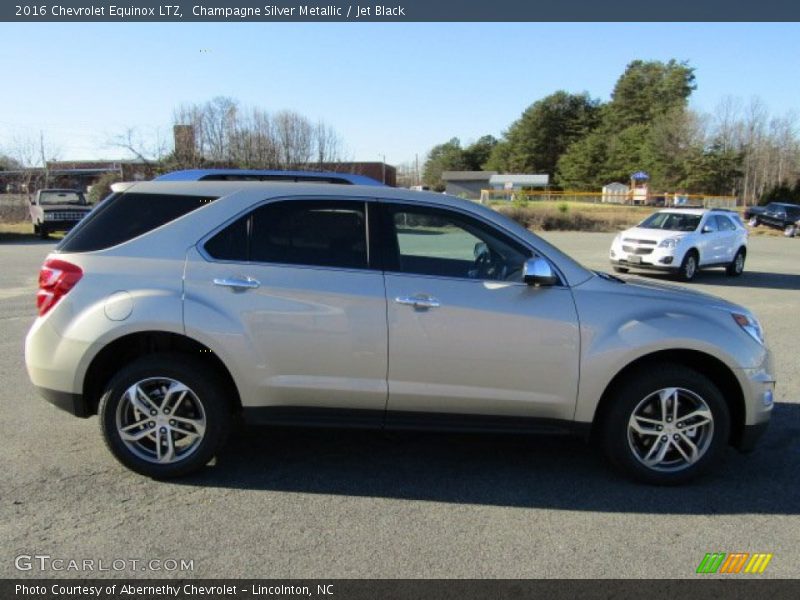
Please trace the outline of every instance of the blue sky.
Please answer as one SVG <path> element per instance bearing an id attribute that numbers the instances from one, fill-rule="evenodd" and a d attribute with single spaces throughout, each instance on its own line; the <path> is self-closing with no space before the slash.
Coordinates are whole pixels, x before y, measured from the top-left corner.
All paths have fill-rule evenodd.
<path id="1" fill-rule="evenodd" d="M 221 94 L 272 111 L 290 108 L 314 120 L 323 119 L 343 137 L 349 157 L 358 160 L 412 161 L 417 153 L 421 162 L 431 146 L 457 136 L 466 144 L 487 133 L 497 136 L 534 101 L 560 88 L 608 100 L 616 79 L 632 59 L 687 60 L 696 70 L 698 88 L 691 98 L 691 107 L 710 114 L 724 97 L 761 98 L 773 116 L 800 110 L 800 23 L 741 24 L 531 23 L 499 24 L 396 24 L 357 23 L 291 24 L 229 23 L 21 24 L 1 23 L 0 28 L 0 71 L 3 81 L 0 97 L 0 151 L 11 149 L 20 139 L 44 137 L 61 159 L 125 157 L 126 153 L 108 142 L 131 127 L 143 135 L 169 137 L 173 108 L 184 102 L 203 102 Z"/>

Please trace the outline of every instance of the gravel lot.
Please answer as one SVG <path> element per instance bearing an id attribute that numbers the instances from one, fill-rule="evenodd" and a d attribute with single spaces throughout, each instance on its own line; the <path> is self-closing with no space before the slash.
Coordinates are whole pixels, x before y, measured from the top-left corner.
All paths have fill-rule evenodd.
<path id="1" fill-rule="evenodd" d="M 721 270 L 705 273 L 691 286 L 750 306 L 762 320 L 775 355 L 779 383 L 772 427 L 756 452 L 745 456 L 731 450 L 721 471 L 693 485 L 675 489 L 644 487 L 619 478 L 592 448 L 572 439 L 309 431 L 248 430 L 233 441 L 218 462 L 199 475 L 176 482 L 159 484 L 131 473 L 115 462 L 100 440 L 97 419 L 76 420 L 36 397 L 25 375 L 22 340 L 34 316 L 33 297 L 38 266 L 54 244 L 30 242 L 0 244 L 0 386 L 2 473 L 0 480 L 0 577 L 79 576 L 75 572 L 19 573 L 13 565 L 17 554 L 44 554 L 66 559 L 186 559 L 195 562 L 192 572 L 122 571 L 119 576 L 219 577 L 420 578 L 692 577 L 705 552 L 774 552 L 766 577 L 800 578 L 800 376 L 797 327 L 800 302 L 800 239 L 753 237 L 745 276 L 729 280 Z M 552 233 L 545 236 L 590 267 L 607 269 L 605 256 L 613 234 Z"/>

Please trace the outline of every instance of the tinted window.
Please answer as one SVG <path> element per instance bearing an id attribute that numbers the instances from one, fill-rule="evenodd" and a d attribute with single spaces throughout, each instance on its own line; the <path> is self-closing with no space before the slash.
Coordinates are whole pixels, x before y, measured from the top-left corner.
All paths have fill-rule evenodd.
<path id="1" fill-rule="evenodd" d="M 248 261 L 248 234 L 250 223 L 250 217 L 246 216 L 239 219 L 218 233 L 205 244 L 205 250 L 212 257 L 216 259 L 243 262 Z"/>
<path id="2" fill-rule="evenodd" d="M 209 255 L 217 259 L 228 260 L 350 268 L 364 268 L 368 267 L 365 211 L 363 202 L 354 201 L 290 201 L 266 204 L 222 230 L 206 243 L 205 248 Z"/>
<path id="3" fill-rule="evenodd" d="M 123 243 L 176 219 L 214 200 L 215 198 L 192 196 L 158 194 L 124 193 L 114 197 L 110 197 L 101 203 L 59 244 L 58 249 L 65 252 L 84 252 L 104 249 Z"/>
<path id="4" fill-rule="evenodd" d="M 350 201 L 291 201 L 269 204 L 258 208 L 253 212 L 250 248 L 251 261 L 351 268 L 367 268 L 366 222 L 363 202 Z"/>
<path id="5" fill-rule="evenodd" d="M 525 248 L 481 222 L 452 212 L 432 209 L 392 207 L 390 211 L 391 217 L 390 225 L 396 247 L 395 270 L 407 273 L 487 280 L 522 281 L 522 266 L 530 254 Z"/>

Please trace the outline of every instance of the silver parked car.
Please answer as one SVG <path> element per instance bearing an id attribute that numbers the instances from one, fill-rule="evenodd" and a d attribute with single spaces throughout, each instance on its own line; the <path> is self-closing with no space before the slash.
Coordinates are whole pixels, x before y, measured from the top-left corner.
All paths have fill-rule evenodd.
<path id="1" fill-rule="evenodd" d="M 680 483 L 712 468 L 729 444 L 748 450 L 765 429 L 771 413 L 774 383 L 772 365 L 759 322 L 747 309 L 710 296 L 657 283 L 627 281 L 585 269 L 550 244 L 489 208 L 443 195 L 378 187 L 295 183 L 163 181 L 137 184 L 107 199 L 61 242 L 42 267 L 37 298 L 39 314 L 26 339 L 26 363 L 31 380 L 46 399 L 78 416 L 98 415 L 108 449 L 128 468 L 159 479 L 199 470 L 221 449 L 234 414 L 259 423 L 510 432 L 573 432 L 598 440 L 613 464 L 640 481 L 662 484 Z"/>

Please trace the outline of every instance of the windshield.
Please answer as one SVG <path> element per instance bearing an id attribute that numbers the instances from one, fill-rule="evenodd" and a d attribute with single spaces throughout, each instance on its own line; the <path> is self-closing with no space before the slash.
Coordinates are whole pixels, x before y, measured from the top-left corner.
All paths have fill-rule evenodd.
<path id="1" fill-rule="evenodd" d="M 85 199 L 82 193 L 73 191 L 41 191 L 39 197 L 39 201 L 40 205 L 63 205 L 67 204 L 78 205 L 85 205 L 86 203 Z"/>
<path id="2" fill-rule="evenodd" d="M 652 215 L 640 223 L 637 227 L 649 229 L 657 229 L 675 231 L 683 231 L 687 232 L 696 230 L 701 220 L 701 215 L 666 212 L 659 212 Z"/>

